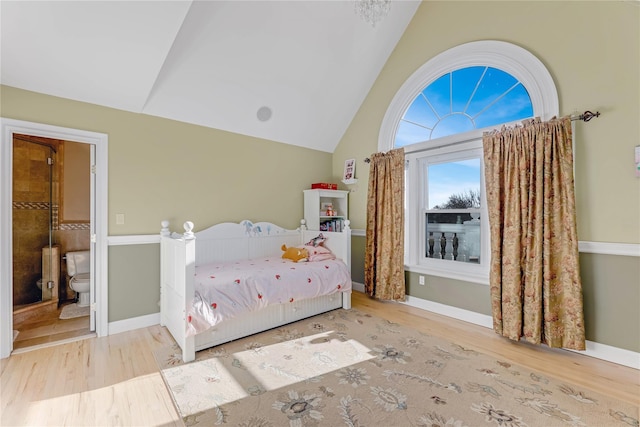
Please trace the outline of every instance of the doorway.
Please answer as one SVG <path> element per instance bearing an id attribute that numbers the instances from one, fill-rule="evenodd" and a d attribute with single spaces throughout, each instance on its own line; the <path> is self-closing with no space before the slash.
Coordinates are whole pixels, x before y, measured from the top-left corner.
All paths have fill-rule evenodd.
<path id="1" fill-rule="evenodd" d="M 95 336 L 95 321 L 91 323 L 89 286 L 90 268 L 89 257 L 83 255 L 91 251 L 90 234 L 91 226 L 90 203 L 90 175 L 92 144 L 80 143 L 28 135 L 14 134 L 13 145 L 12 221 L 13 261 L 13 351 L 91 336 Z M 81 260 L 79 268 L 69 262 Z"/>
<path id="2" fill-rule="evenodd" d="M 73 218 L 73 214 L 67 217 L 75 225 L 62 228 L 87 228 L 86 242 L 75 242 L 73 249 L 88 249 L 90 261 L 90 282 L 88 299 L 83 299 L 89 310 L 89 329 L 93 329 L 99 337 L 108 334 L 107 311 L 108 304 L 107 279 L 107 135 L 79 130 L 2 118 L 2 129 L 0 173 L 1 187 L 0 229 L 4 237 L 0 243 L 0 358 L 8 357 L 13 349 L 14 335 L 13 320 L 14 298 L 20 298 L 22 302 L 37 298 L 38 290 L 41 294 L 39 304 L 58 297 L 56 303 L 48 302 L 52 308 L 60 300 L 64 304 L 68 294 L 62 294 L 62 284 L 55 284 L 56 278 L 65 270 L 64 254 L 56 248 L 52 237 L 42 247 L 42 270 L 37 273 L 42 275 L 41 281 L 44 291 L 39 287 L 35 291 L 28 285 L 31 296 L 15 295 L 13 291 L 14 277 L 14 253 L 17 249 L 14 225 L 14 206 L 24 207 L 30 204 L 14 204 L 14 175 L 13 164 L 14 138 L 24 136 L 41 143 L 50 154 L 57 141 L 70 141 L 83 151 L 90 151 L 88 165 L 90 171 L 88 179 L 89 193 L 88 220 L 84 225 Z M 54 207 L 53 196 L 63 188 L 59 178 L 50 180 L 51 190 L 48 194 L 49 201 L 37 202 L 30 207 Z M 52 226 L 65 224 L 64 213 L 48 216 Z M 62 272 L 52 272 L 51 265 L 61 267 Z M 35 173 L 42 175 L 48 174 L 41 171 Z M 17 186 L 15 192 L 23 189 Z M 67 207 L 75 206 L 71 202 Z M 38 153 L 33 155 L 38 158 Z"/>

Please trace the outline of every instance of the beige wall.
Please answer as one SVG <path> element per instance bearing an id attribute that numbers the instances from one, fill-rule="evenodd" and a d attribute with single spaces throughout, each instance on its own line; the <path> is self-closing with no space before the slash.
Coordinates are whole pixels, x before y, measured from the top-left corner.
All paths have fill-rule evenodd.
<path id="1" fill-rule="evenodd" d="M 327 181 L 331 174 L 331 154 L 165 119 L 127 112 L 35 93 L 1 85 L 0 89 L 2 117 L 104 133 L 108 134 L 109 154 L 108 206 L 110 235 L 154 234 L 159 232 L 161 220 L 169 219 L 177 229 L 186 219 L 195 222 L 196 231 L 222 221 L 239 221 L 243 219 L 270 221 L 289 228 L 296 228 L 302 216 L 303 206 L 302 190 L 309 188 L 311 183 Z M 125 215 L 125 225 L 115 225 L 116 212 Z"/>
<path id="2" fill-rule="evenodd" d="M 600 111 L 602 116 L 589 122 L 576 124 L 576 177 L 578 232 L 581 241 L 640 243 L 640 181 L 634 174 L 634 146 L 640 144 L 640 52 L 640 7 L 629 1 L 498 2 L 494 1 L 430 1 L 423 2 L 335 152 L 333 160 L 333 177 L 341 176 L 345 159 L 357 158 L 358 190 L 351 194 L 350 213 L 353 228 L 365 228 L 367 179 L 369 168 L 362 160 L 377 150 L 379 128 L 387 108 L 401 85 L 422 65 L 436 55 L 452 47 L 473 41 L 490 39 L 510 42 L 527 49 L 541 60 L 549 70 L 557 86 L 561 115 L 589 110 Z"/>

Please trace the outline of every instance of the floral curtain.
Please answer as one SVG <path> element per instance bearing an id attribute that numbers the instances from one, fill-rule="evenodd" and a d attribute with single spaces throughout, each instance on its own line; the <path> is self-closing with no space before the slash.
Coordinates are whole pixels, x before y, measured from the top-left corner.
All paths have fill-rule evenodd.
<path id="1" fill-rule="evenodd" d="M 483 136 L 486 188 L 491 238 L 491 259 L 490 286 L 494 331 L 513 340 L 523 338 L 532 343 L 579 350 L 585 350 L 582 287 L 579 272 L 578 247 L 575 207 L 571 119 L 566 117 L 542 123 L 539 119 L 524 121 L 523 125 L 487 133 Z"/>
<path id="2" fill-rule="evenodd" d="M 368 190 L 365 260 L 365 292 L 376 299 L 405 301 L 404 250 L 404 167 L 405 160 L 404 150 L 400 148 L 384 153 L 376 153 L 371 156 Z"/>

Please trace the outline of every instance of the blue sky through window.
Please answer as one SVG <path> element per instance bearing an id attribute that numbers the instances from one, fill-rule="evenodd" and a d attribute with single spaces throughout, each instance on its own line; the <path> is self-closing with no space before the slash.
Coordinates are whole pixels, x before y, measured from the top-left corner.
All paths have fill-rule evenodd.
<path id="1" fill-rule="evenodd" d="M 428 176 L 428 209 L 434 209 L 437 205 L 442 206 L 449 200 L 450 196 L 465 194 L 470 190 L 480 192 L 480 158 L 463 160 L 429 165 L 427 170 Z"/>
<path id="2" fill-rule="evenodd" d="M 427 86 L 414 100 L 405 113 L 399 124 L 395 142 L 395 148 L 460 133 L 533 117 L 533 108 L 529 94 L 522 84 L 511 75 L 496 68 L 480 66 L 474 66 L 461 69 L 445 74 Z"/>

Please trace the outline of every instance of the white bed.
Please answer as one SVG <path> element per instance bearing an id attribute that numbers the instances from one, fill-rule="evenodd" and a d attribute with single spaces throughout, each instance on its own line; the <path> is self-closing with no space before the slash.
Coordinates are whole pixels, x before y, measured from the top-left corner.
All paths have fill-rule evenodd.
<path id="1" fill-rule="evenodd" d="M 182 358 L 186 363 L 195 359 L 195 352 L 331 310 L 351 307 L 351 280 L 347 273 L 347 283 L 341 283 L 327 294 L 301 299 L 297 296 L 284 301 L 274 298 L 266 304 L 262 299 L 260 309 L 245 312 L 234 318 L 217 319 L 214 326 L 204 325 L 199 311 L 202 307 L 194 308 L 194 301 L 198 301 L 200 285 L 196 278 L 196 271 L 203 272 L 212 263 L 228 263 L 234 261 L 261 259 L 267 257 L 281 258 L 283 243 L 289 247 L 302 245 L 317 236 L 320 232 L 307 230 L 303 220 L 298 230 L 288 230 L 271 223 L 244 220 L 239 223 L 221 223 L 196 233 L 193 232 L 193 223 L 187 221 L 184 225 L 185 232 L 181 234 L 170 232 L 168 221 L 162 221 L 161 240 L 161 325 L 166 326 L 182 350 Z M 326 239 L 323 245 L 335 255 L 338 263 L 343 262 L 350 272 L 351 234 L 349 224 L 346 220 L 343 232 L 322 232 Z M 288 261 L 292 270 L 310 267 Z M 332 264 L 322 263 L 323 267 L 328 269 Z M 215 308 L 215 303 L 208 302 Z"/>

